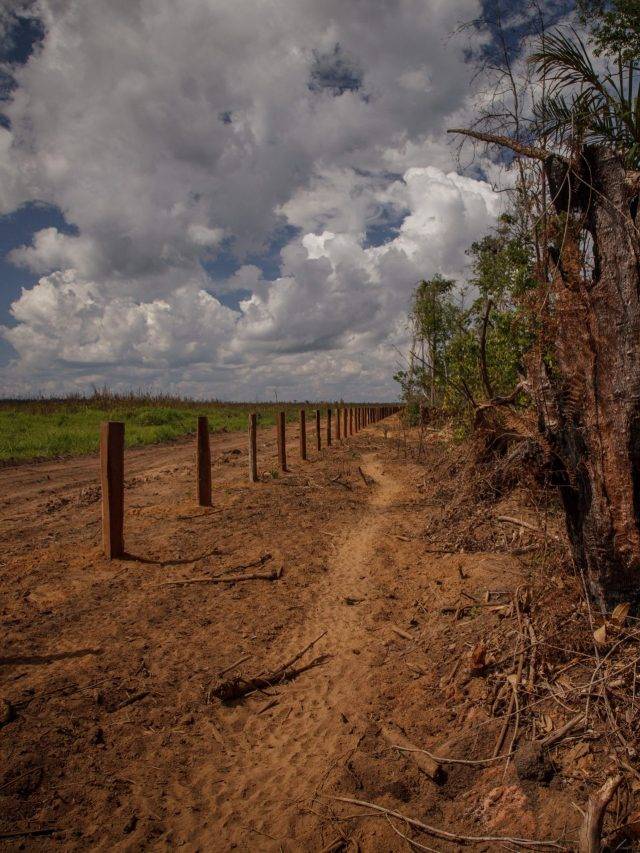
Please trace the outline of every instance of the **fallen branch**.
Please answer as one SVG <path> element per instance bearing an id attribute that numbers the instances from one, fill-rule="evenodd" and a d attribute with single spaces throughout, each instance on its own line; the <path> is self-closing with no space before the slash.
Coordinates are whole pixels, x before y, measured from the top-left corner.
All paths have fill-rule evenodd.
<path id="1" fill-rule="evenodd" d="M 381 730 L 381 734 L 390 745 L 393 748 L 403 752 L 409 752 L 412 758 L 419 769 L 435 782 L 443 782 L 446 776 L 439 761 L 424 751 L 417 748 L 402 734 L 395 729 L 383 726 Z"/>
<path id="2" fill-rule="evenodd" d="M 402 638 L 411 641 L 415 639 L 410 633 L 404 630 L 393 624 L 390 627 L 393 632 Z"/>
<path id="3" fill-rule="evenodd" d="M 623 778 L 621 773 L 610 778 L 590 797 L 587 807 L 587 811 L 579 834 L 579 853 L 601 853 L 601 838 L 603 822 L 607 807 Z"/>
<path id="4" fill-rule="evenodd" d="M 343 487 L 348 490 L 352 490 L 352 486 L 348 483 L 343 482 L 340 478 L 340 476 L 336 476 L 338 477 L 331 478 L 330 481 L 331 483 L 342 486 Z"/>
<path id="5" fill-rule="evenodd" d="M 29 837 L 49 836 L 61 831 L 56 828 L 46 828 L 44 829 L 39 829 L 20 831 L 4 833 L 0 833 L 0 840 L 8 840 Z"/>
<path id="6" fill-rule="evenodd" d="M 252 656 L 249 654 L 245 654 L 231 664 L 226 667 L 218 672 L 218 677 L 222 677 L 226 673 L 240 665 L 240 664 L 245 662 Z"/>
<path id="7" fill-rule="evenodd" d="M 505 760 L 514 754 L 510 753 L 484 759 L 478 759 L 474 760 L 468 759 L 458 759 L 434 754 L 424 749 L 415 747 L 403 746 L 398 745 L 396 748 L 404 752 L 414 752 L 421 753 L 427 756 L 433 761 L 440 764 L 457 764 L 471 766 L 492 764 L 497 761 Z"/>
<path id="8" fill-rule="evenodd" d="M 255 691 L 264 691 L 272 686 L 292 680 L 304 672 L 324 663 L 331 656 L 324 654 L 313 659 L 310 663 L 296 668 L 290 668 L 276 674 L 270 674 L 264 678 L 260 676 L 247 679 L 240 676 L 217 685 L 210 691 L 210 695 L 215 696 L 224 702 L 229 702 L 243 697 Z"/>
<path id="9" fill-rule="evenodd" d="M 323 655 L 313 659 L 309 664 L 293 669 L 294 664 L 322 638 L 328 633 L 324 631 L 316 638 L 287 662 L 271 672 L 248 678 L 237 676 L 226 681 L 221 681 L 210 690 L 210 694 L 224 702 L 228 702 L 242 697 L 256 690 L 262 691 L 279 683 L 292 680 L 303 672 L 322 664 L 329 656 Z"/>
<path id="10" fill-rule="evenodd" d="M 280 578 L 283 570 L 281 565 L 279 568 L 268 572 L 257 572 L 249 574 L 245 574 L 201 577 L 196 578 L 172 580 L 163 582 L 158 586 L 181 586 L 193 584 L 210 583 L 234 583 L 252 580 L 276 580 Z"/>
<path id="11" fill-rule="evenodd" d="M 359 465 L 358 467 L 358 471 L 364 482 L 367 487 L 370 487 L 371 484 L 364 473 L 361 467 Z"/>
<path id="12" fill-rule="evenodd" d="M 110 710 L 110 714 L 119 710 L 145 698 L 149 695 L 149 691 L 140 691 L 125 699 L 119 703 Z"/>
<path id="13" fill-rule="evenodd" d="M 263 565 L 272 559 L 272 553 L 263 553 L 258 559 L 246 564 L 240 564 L 224 569 L 223 572 L 234 572 L 245 569 L 257 567 Z"/>
<path id="14" fill-rule="evenodd" d="M 559 537 L 549 533 L 523 520 L 508 516 L 504 516 L 496 516 L 496 520 L 513 524 L 524 528 L 542 536 L 548 536 L 556 541 L 560 541 Z"/>
<path id="15" fill-rule="evenodd" d="M 370 802 L 338 796 L 332 798 L 334 800 L 371 809 L 384 815 L 395 817 L 420 830 L 440 839 L 466 844 L 471 844 L 487 842 L 501 842 L 528 847 L 567 850 L 567 848 L 553 841 L 504 836 L 468 836 L 460 835 L 432 826 L 393 810 L 387 809 Z"/>
<path id="16" fill-rule="evenodd" d="M 516 676 L 515 684 L 511 684 L 512 690 L 509 705 L 505 715 L 503 724 L 494 748 L 493 757 L 497 758 L 500 754 L 510 723 L 514 705 L 516 705 L 516 730 L 519 717 L 519 708 L 517 705 L 517 691 L 521 680 L 524 662 L 524 651 L 520 651 L 518 666 Z M 512 748 L 513 748 L 515 737 L 512 741 Z"/>
<path id="17" fill-rule="evenodd" d="M 557 743 L 567 734 L 576 728 L 584 726 L 586 723 L 586 718 L 584 713 L 582 712 L 567 722 L 566 724 L 556 731 L 552 732 L 540 741 L 541 745 L 547 748 Z"/>

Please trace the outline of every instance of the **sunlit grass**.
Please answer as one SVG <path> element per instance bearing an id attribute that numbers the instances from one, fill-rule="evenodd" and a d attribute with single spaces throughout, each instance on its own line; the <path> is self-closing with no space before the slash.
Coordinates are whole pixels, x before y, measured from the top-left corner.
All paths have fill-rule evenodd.
<path id="1" fill-rule="evenodd" d="M 288 421 L 297 420 L 301 404 L 258 404 L 206 402 L 144 394 L 117 395 L 107 391 L 101 391 L 88 398 L 72 397 L 59 400 L 0 401 L 0 462 L 75 456 L 98 451 L 100 423 L 106 420 L 124 421 L 126 446 L 131 447 L 166 442 L 195 432 L 198 415 L 207 415 L 211 432 L 233 432 L 247 429 L 248 413 L 254 411 L 258 413 L 260 426 L 274 425 L 277 411 L 286 410 Z M 315 404 L 306 406 L 308 423 Z"/>

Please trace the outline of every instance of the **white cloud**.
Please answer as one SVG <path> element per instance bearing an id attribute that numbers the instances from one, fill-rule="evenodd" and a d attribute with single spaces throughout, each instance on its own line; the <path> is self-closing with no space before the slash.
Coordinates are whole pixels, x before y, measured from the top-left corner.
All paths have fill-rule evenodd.
<path id="1" fill-rule="evenodd" d="M 394 343 L 402 340 L 407 303 L 415 281 L 439 270 L 458 277 L 464 275 L 464 248 L 493 222 L 498 202 L 487 183 L 459 176 L 442 130 L 469 107 L 469 75 L 460 44 L 447 39 L 455 24 L 478 13 L 478 0 L 407 0 L 345 3 L 341 0 L 274 0 L 257 6 L 253 0 L 185 0 L 178 13 L 172 0 L 107 4 L 65 0 L 36 0 L 47 30 L 43 46 L 15 73 L 17 87 L 7 111 L 12 131 L 0 130 L 0 174 L 10 177 L 0 192 L 3 211 L 32 198 L 58 206 L 79 232 L 73 237 L 48 228 L 35 234 L 31 245 L 14 250 L 11 259 L 44 277 L 13 304 L 13 324 L 3 332 L 18 354 L 6 373 L 4 388 L 46 389 L 100 380 L 128 386 L 153 382 L 201 394 L 264 396 L 275 383 L 297 397 L 350 391 L 361 396 L 393 392 Z M 281 250 L 279 275 L 269 280 L 255 262 L 283 223 L 297 229 Z M 232 251 L 244 264 L 234 273 L 207 277 L 200 264 Z M 218 300 L 234 290 L 251 292 L 233 311 Z M 377 227 L 386 239 L 372 246 L 367 236 Z"/>

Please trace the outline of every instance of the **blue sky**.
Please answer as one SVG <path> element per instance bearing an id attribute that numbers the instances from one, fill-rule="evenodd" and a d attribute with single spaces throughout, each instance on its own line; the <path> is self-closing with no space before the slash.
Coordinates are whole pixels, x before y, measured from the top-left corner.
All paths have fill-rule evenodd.
<path id="1" fill-rule="evenodd" d="M 473 118 L 475 92 L 469 55 L 491 55 L 496 43 L 485 29 L 459 26 L 491 10 L 494 0 L 375 0 L 374 4 L 273 0 L 269 21 L 248 13 L 249 0 L 186 0 L 177 17 L 169 0 L 127 4 L 0 0 L 4 101 L 0 153 L 0 395 L 82 392 L 101 382 L 120 388 L 146 386 L 202 396 L 266 398 L 276 386 L 280 397 L 339 396 L 393 398 L 398 347 L 406 346 L 406 311 L 415 282 L 438 271 L 464 282 L 467 245 L 491 227 L 501 204 L 490 183 L 499 177 L 494 163 L 479 155 L 462 174 L 446 128 Z M 523 30 L 522 3 L 502 8 L 509 42 L 515 45 Z M 547 2 L 551 20 L 565 13 L 566 3 Z"/>

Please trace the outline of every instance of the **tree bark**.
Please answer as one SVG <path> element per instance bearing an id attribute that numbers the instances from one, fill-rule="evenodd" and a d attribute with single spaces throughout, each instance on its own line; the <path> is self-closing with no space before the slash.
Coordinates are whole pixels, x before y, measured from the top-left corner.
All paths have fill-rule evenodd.
<path id="1" fill-rule="evenodd" d="M 637 594 L 640 564 L 640 247 L 623 165 L 616 153 L 591 145 L 583 149 L 577 181 L 567 181 L 567 168 L 549 160 L 544 167 L 557 212 L 556 269 L 552 278 L 550 300 L 552 363 L 550 372 L 555 413 L 543 415 L 544 429 L 557 458 L 557 471 L 573 555 L 578 567 L 584 569 L 594 595 L 605 608 Z M 593 240 L 593 275 L 585 279 L 581 264 L 579 237 L 586 229 Z"/>

